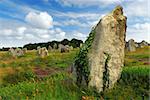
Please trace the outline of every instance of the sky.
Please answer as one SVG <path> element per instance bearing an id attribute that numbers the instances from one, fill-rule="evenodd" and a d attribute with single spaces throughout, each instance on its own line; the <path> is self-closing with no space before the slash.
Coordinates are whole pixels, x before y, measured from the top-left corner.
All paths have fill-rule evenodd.
<path id="1" fill-rule="evenodd" d="M 65 38 L 70 39 L 75 38 L 85 40 L 90 32 L 91 28 L 104 16 L 113 10 L 117 5 L 121 5 L 124 10 L 124 15 L 127 16 L 127 25 L 126 40 L 133 39 L 138 42 L 145 40 L 150 43 L 150 13 L 147 11 L 150 11 L 150 0 L 0 0 L 0 47 L 8 47 L 23 46 L 24 44 L 33 43 L 46 42 L 54 40 L 58 40 L 59 41 Z"/>

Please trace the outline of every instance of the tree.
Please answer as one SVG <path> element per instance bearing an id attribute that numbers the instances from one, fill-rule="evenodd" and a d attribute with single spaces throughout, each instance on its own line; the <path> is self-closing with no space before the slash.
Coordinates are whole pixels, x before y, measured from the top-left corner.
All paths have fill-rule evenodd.
<path id="1" fill-rule="evenodd" d="M 74 38 L 70 41 L 70 45 L 74 47 L 72 48 L 76 48 L 81 46 L 79 45 L 84 42 L 81 40 L 79 40 Z"/>
<path id="2" fill-rule="evenodd" d="M 69 42 L 71 42 L 67 39 L 65 39 L 60 42 L 60 43 L 64 45 L 69 45 Z"/>

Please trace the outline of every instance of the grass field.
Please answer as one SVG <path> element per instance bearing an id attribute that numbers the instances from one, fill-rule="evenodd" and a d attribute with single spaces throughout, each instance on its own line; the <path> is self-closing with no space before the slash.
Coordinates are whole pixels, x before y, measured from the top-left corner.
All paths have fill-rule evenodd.
<path id="1" fill-rule="evenodd" d="M 115 84 L 114 88 L 104 92 L 103 95 L 98 94 L 91 90 L 79 88 L 76 85 L 73 81 L 73 77 L 70 71 L 70 67 L 73 63 L 75 56 L 78 51 L 77 49 L 73 50 L 68 53 L 60 53 L 57 51 L 50 52 L 48 57 L 43 58 L 39 58 L 36 53 L 36 51 L 28 51 L 24 56 L 16 58 L 11 57 L 7 52 L 0 52 L 0 100 L 18 100 L 22 99 L 29 100 L 82 100 L 80 99 L 87 100 L 99 99 L 112 100 L 148 100 L 149 98 L 150 91 L 149 90 L 149 84 L 150 64 L 149 59 L 150 51 L 150 47 L 146 47 L 133 52 L 126 52 L 125 61 L 125 65 L 123 68 L 122 74 L 120 80 Z"/>

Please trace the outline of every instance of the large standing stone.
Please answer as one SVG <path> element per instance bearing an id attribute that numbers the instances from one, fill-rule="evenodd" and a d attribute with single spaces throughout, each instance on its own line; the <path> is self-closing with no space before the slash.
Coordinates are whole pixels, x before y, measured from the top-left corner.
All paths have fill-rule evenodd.
<path id="1" fill-rule="evenodd" d="M 49 55 L 48 52 L 47 48 L 45 47 L 41 47 L 43 48 L 38 48 L 37 51 L 38 55 L 42 58 L 43 58 Z"/>
<path id="2" fill-rule="evenodd" d="M 65 46 L 61 44 L 59 44 L 58 48 L 59 46 L 59 50 L 61 53 L 68 52 L 69 52 L 69 46 L 65 45 L 67 46 Z"/>
<path id="3" fill-rule="evenodd" d="M 45 47 L 41 48 L 42 50 L 41 57 L 44 58 L 44 57 L 49 55 L 48 52 L 47 48 Z"/>
<path id="4" fill-rule="evenodd" d="M 11 48 L 9 50 L 9 54 L 13 56 L 14 58 L 16 56 L 16 52 L 15 49 Z"/>
<path id="5" fill-rule="evenodd" d="M 75 63 L 77 79 L 77 83 L 80 87 L 84 81 L 85 80 L 88 86 L 94 88 L 99 92 L 103 91 L 108 88 L 111 88 L 120 77 L 121 71 L 124 64 L 124 55 L 125 41 L 126 23 L 126 19 L 127 19 L 123 14 L 123 9 L 121 6 L 117 6 L 111 13 L 103 17 L 93 29 L 90 34 L 88 38 L 85 42 L 76 58 Z"/>
<path id="6" fill-rule="evenodd" d="M 133 41 L 135 40 L 131 39 L 127 42 L 126 47 L 127 51 L 131 52 L 136 51 L 136 48 L 137 44 Z"/>
<path id="7" fill-rule="evenodd" d="M 40 57 L 41 51 L 41 47 L 39 45 L 37 48 L 37 55 L 39 55 Z"/>

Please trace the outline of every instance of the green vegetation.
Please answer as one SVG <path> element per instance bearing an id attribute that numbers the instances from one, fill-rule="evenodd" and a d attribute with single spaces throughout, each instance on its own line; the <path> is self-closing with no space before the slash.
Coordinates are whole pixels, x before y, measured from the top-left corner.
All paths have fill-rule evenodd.
<path id="1" fill-rule="evenodd" d="M 16 85 L 10 85 L 1 89 L 0 90 L 0 94 L 2 98 L 7 100 L 18 99 L 26 99 L 43 100 L 49 100 L 53 99 L 58 100 L 64 100 L 69 99 L 69 100 L 73 99 L 75 100 L 79 99 L 78 96 L 77 88 L 74 84 L 70 82 L 70 84 L 66 84 L 67 80 L 66 77 L 69 77 L 68 74 L 63 73 L 59 73 L 59 74 L 54 75 L 41 81 L 40 80 L 32 81 L 34 82 L 28 81 L 19 83 Z M 71 87 L 68 87 L 69 86 Z"/>
<path id="2" fill-rule="evenodd" d="M 38 57 L 36 53 L 36 51 L 27 52 L 29 53 L 21 57 L 14 58 L 6 53 L 7 54 L 2 54 L 0 57 L 0 67 L 23 67 L 21 68 L 30 67 L 39 67 L 37 66 L 43 67 L 41 66 L 46 67 L 56 67 L 61 66 L 59 67 L 64 67 L 64 68 L 69 66 L 73 63 L 75 55 L 76 55 L 77 50 L 75 49 L 76 50 L 69 52 L 71 53 L 64 53 L 62 54 L 58 52 L 60 51 L 50 52 L 50 55 L 48 57 L 42 58 Z"/>
<path id="3" fill-rule="evenodd" d="M 89 80 L 88 81 L 89 74 L 89 70 L 88 57 L 88 53 L 91 48 L 92 43 L 93 43 L 95 32 L 95 30 L 92 30 L 91 33 L 90 33 L 88 38 L 83 45 L 82 49 L 81 47 L 80 50 L 76 57 L 75 61 L 75 65 L 77 70 L 76 69 L 77 75 L 77 85 L 80 86 L 82 81 L 83 76 L 84 78 L 85 79 L 87 84 L 88 84 Z"/>
<path id="4" fill-rule="evenodd" d="M 95 100 L 99 99 L 112 100 L 116 99 L 117 100 L 148 100 L 150 92 L 149 89 L 149 76 L 150 68 L 148 63 L 149 59 L 148 55 L 150 55 L 149 48 L 150 47 L 146 47 L 133 52 L 127 52 L 126 54 L 125 61 L 125 65 L 122 72 L 120 80 L 115 84 L 114 88 L 105 91 L 103 95 L 97 94 L 94 90 L 90 90 L 86 88 L 78 87 L 73 80 L 74 78 L 69 69 L 69 66 L 71 66 L 75 59 L 76 54 L 78 51 L 77 49 L 72 51 L 68 53 L 59 53 L 58 51 L 52 52 L 51 52 L 49 56 L 44 58 L 40 58 L 37 56 L 35 51 L 28 51 L 28 53 L 27 54 L 23 56 L 18 58 L 14 58 L 10 56 L 5 52 L 0 52 L 0 99 L 5 100 L 18 100 L 22 99 L 37 100 L 79 100 L 82 98 L 92 98 Z"/>

